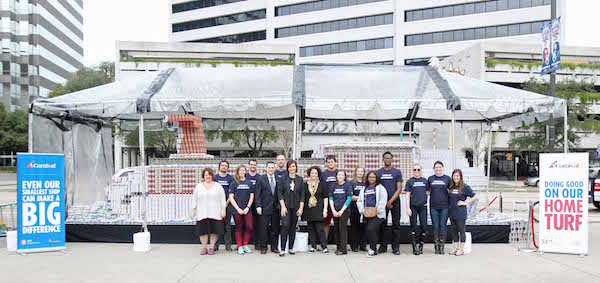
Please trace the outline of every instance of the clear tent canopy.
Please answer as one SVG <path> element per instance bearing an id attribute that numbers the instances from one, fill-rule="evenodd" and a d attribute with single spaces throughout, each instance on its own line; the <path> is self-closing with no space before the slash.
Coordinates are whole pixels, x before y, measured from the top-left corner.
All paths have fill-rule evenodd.
<path id="1" fill-rule="evenodd" d="M 455 122 L 492 125 L 506 130 L 566 115 L 566 104 L 564 100 L 474 79 L 428 66 L 339 65 L 301 65 L 297 66 L 217 68 L 179 68 L 144 74 L 137 77 L 49 99 L 39 99 L 32 103 L 30 111 L 36 122 L 30 128 L 30 147 L 32 151 L 72 152 L 68 175 L 75 187 L 80 174 L 76 159 L 88 145 L 75 143 L 95 143 L 98 152 L 94 155 L 87 154 L 90 163 L 99 156 L 106 156 L 112 150 L 104 139 L 111 136 L 106 134 L 77 139 L 68 136 L 79 134 L 69 132 L 69 123 L 86 125 L 97 133 L 116 121 L 134 123 L 144 126 L 139 120 L 159 120 L 168 113 L 194 113 L 210 124 L 213 119 L 214 126 L 225 125 L 225 121 L 239 121 L 236 126 L 262 123 L 288 121 L 280 126 L 294 128 L 294 136 L 298 138 L 298 126 L 301 119 L 334 120 L 451 122 L 452 128 Z M 112 175 L 112 164 L 105 164 L 90 164 L 93 170 L 84 172 L 89 175 L 102 171 L 101 178 Z M 52 142 L 60 144 L 60 148 L 52 148 Z M 108 183 L 109 177 L 98 184 Z"/>

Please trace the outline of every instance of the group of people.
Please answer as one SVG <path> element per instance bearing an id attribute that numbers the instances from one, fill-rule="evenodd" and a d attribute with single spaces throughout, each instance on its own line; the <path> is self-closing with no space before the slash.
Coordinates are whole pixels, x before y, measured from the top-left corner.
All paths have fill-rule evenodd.
<path id="1" fill-rule="evenodd" d="M 297 224 L 299 219 L 306 221 L 309 235 L 310 253 L 316 252 L 319 247 L 322 253 L 329 253 L 327 243 L 332 218 L 334 222 L 333 232 L 337 249 L 335 255 L 348 254 L 348 221 L 350 221 L 350 247 L 353 252 L 366 251 L 369 257 L 387 252 L 389 238 L 384 236 L 391 231 L 391 246 L 393 255 L 400 255 L 400 219 L 401 213 L 400 194 L 406 194 L 405 201 L 411 225 L 410 236 L 414 256 L 422 254 L 426 235 L 428 196 L 433 229 L 433 237 L 436 254 L 444 254 L 444 247 L 447 237 L 447 222 L 450 217 L 454 246 L 450 254 L 459 256 L 464 254 L 465 224 L 467 217 L 467 205 L 478 199 L 472 189 L 464 183 L 462 172 L 457 168 L 450 177 L 443 174 L 443 164 L 439 161 L 434 164 L 435 175 L 425 179 L 422 175 L 422 166 L 418 164 L 413 165 L 413 176 L 406 183 L 404 190 L 402 172 L 392 166 L 393 155 L 387 151 L 383 155 L 384 168 L 368 172 L 362 167 L 355 168 L 353 180 L 348 179 L 345 171 L 337 169 L 337 158 L 332 155 L 326 157 L 326 170 L 322 171 L 320 166 L 311 166 L 306 173 L 308 179 L 304 180 L 296 162 L 279 155 L 275 162 L 267 161 L 265 174 L 258 174 L 256 160 L 250 160 L 249 165 L 239 165 L 232 176 L 228 174 L 229 164 L 226 160 L 220 161 L 218 173 L 207 167 L 202 172 L 203 182 L 197 185 L 193 193 L 192 219 L 196 220 L 196 226 L 202 246 L 201 255 L 212 255 L 218 247 L 217 242 L 219 235 L 223 234 L 226 249 L 231 252 L 231 216 L 235 222 L 235 236 L 239 254 L 253 253 L 248 244 L 251 236 L 256 228 L 255 247 L 265 255 L 269 244 L 271 252 L 284 256 L 288 243 L 288 254 L 293 255 Z M 392 226 L 387 225 L 390 215 Z"/>

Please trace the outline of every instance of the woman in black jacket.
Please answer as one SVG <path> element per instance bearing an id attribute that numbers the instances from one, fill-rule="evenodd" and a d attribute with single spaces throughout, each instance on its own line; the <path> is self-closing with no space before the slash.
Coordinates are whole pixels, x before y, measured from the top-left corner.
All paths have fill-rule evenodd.
<path id="1" fill-rule="evenodd" d="M 302 215 L 302 219 L 307 222 L 308 226 L 309 238 L 311 247 L 309 252 L 315 252 L 317 248 L 317 239 L 320 242 L 322 250 L 324 254 L 328 253 L 326 236 L 325 238 L 324 221 L 327 217 L 328 209 L 328 193 L 327 184 L 320 182 L 321 169 L 317 166 L 312 166 L 306 171 L 309 178 L 308 182 L 304 184 L 305 191 L 304 206 L 304 210 Z"/>
<path id="2" fill-rule="evenodd" d="M 285 256 L 285 246 L 289 236 L 289 254 L 294 255 L 295 253 L 293 249 L 298 218 L 303 214 L 305 194 L 303 179 L 301 176 L 297 175 L 297 162 L 291 159 L 287 164 L 287 174 L 282 176 L 278 185 L 278 198 L 280 203 L 282 222 L 280 248 L 280 256 Z"/>

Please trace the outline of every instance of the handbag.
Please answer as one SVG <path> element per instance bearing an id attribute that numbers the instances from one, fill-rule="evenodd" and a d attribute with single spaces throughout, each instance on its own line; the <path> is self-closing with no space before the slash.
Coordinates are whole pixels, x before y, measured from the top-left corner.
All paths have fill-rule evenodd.
<path id="1" fill-rule="evenodd" d="M 366 204 L 366 198 L 365 194 L 366 188 L 364 192 L 363 190 L 363 199 L 365 199 L 365 206 L 363 215 L 367 218 L 373 218 L 377 216 L 377 207 L 367 207 Z"/>
<path id="2" fill-rule="evenodd" d="M 377 208 L 375 207 L 365 207 L 364 212 L 364 216 L 367 218 L 373 218 L 377 216 Z"/>

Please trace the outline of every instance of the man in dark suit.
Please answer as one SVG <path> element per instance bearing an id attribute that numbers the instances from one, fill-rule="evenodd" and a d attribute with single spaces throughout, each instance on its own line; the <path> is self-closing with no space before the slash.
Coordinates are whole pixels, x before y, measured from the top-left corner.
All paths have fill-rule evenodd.
<path id="1" fill-rule="evenodd" d="M 270 240 L 271 246 L 271 251 L 274 253 L 278 253 L 278 242 L 280 231 L 280 221 L 281 217 L 279 211 L 279 207 L 276 188 L 277 188 L 278 179 L 275 173 L 275 165 L 272 161 L 268 161 L 266 167 L 266 174 L 258 176 L 255 189 L 255 203 L 258 216 L 259 214 L 257 226 L 259 238 L 257 242 L 257 249 L 259 246 L 262 254 L 267 254 L 267 244 Z"/>

